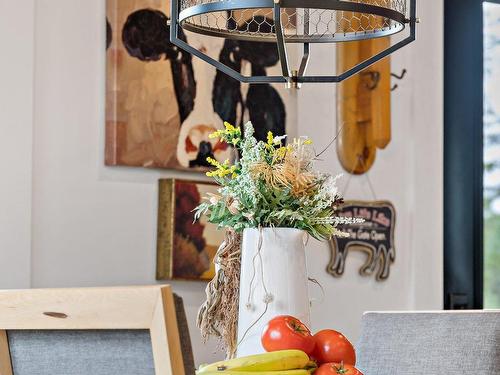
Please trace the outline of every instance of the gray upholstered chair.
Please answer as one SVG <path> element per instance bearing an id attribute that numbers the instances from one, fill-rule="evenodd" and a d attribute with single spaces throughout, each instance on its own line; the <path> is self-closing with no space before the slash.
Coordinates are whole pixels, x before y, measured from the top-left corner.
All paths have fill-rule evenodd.
<path id="1" fill-rule="evenodd" d="M 357 348 L 358 361 L 357 366 L 366 375 L 411 375 L 434 374 L 487 375 L 500 374 L 500 311 L 461 311 L 457 312 L 383 313 L 366 313 L 362 320 L 362 331 Z"/>
<path id="2" fill-rule="evenodd" d="M 0 375 L 49 375 L 148 374 L 194 375 L 195 371 L 187 321 L 182 299 L 174 294 L 169 286 L 163 285 L 102 288 L 6 290 L 0 291 Z"/>

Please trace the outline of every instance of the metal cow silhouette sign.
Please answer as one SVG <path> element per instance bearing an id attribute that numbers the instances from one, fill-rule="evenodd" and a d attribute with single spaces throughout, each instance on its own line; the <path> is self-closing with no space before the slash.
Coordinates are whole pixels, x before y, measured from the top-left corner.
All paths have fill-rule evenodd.
<path id="1" fill-rule="evenodd" d="M 374 273 L 377 281 L 384 281 L 389 277 L 390 271 L 390 267 L 395 260 L 394 234 L 396 217 L 395 208 L 390 202 L 386 201 L 369 202 L 357 201 L 346 201 L 339 212 L 339 216 L 364 218 L 365 222 L 358 224 L 342 225 L 338 227 L 349 234 L 349 237 L 341 238 L 342 237 L 334 238 L 330 241 L 331 253 L 331 258 L 326 271 L 334 277 L 339 277 L 343 275 L 345 268 L 347 257 L 350 251 L 362 251 L 368 256 L 366 261 L 359 271 L 362 276 L 372 276 Z"/>

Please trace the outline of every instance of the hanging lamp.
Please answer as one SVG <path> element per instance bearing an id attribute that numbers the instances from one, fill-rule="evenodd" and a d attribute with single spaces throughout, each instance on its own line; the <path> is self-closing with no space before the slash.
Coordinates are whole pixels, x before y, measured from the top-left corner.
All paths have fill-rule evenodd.
<path id="1" fill-rule="evenodd" d="M 235 79 L 247 83 L 287 83 L 293 87 L 298 87 L 301 83 L 312 82 L 340 82 L 359 72 L 415 40 L 416 30 L 416 0 L 171 0 L 171 19 L 170 36 L 171 42 L 180 48 L 200 58 Z M 244 75 L 225 64 L 211 57 L 179 38 L 180 28 L 200 34 L 242 41 L 276 43 L 282 72 L 281 76 Z M 310 44 L 319 43 L 332 43 L 356 41 L 391 36 L 402 31 L 409 26 L 409 35 L 402 40 L 338 75 L 305 75 L 310 55 Z M 303 56 L 297 69 L 291 69 L 286 46 L 292 43 L 303 43 Z"/>

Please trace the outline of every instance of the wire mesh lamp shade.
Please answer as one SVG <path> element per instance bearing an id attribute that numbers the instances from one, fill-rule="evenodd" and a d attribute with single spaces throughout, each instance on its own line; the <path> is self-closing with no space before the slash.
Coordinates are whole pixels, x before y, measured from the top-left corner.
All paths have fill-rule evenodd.
<path id="1" fill-rule="evenodd" d="M 171 0 L 171 20 L 170 37 L 172 43 L 209 63 L 230 76 L 240 81 L 250 83 L 263 83 L 280 82 L 295 85 L 306 82 L 341 82 L 415 40 L 416 10 L 416 0 Z M 200 34 L 242 41 L 275 43 L 278 51 L 282 76 L 246 76 L 191 46 L 179 36 L 180 28 Z M 390 36 L 399 33 L 407 27 L 410 29 L 407 37 L 390 47 L 359 63 L 348 70 L 337 75 L 307 76 L 306 71 L 310 55 L 310 44 L 319 43 L 332 43 L 356 41 Z M 287 51 L 287 44 L 303 43 L 303 56 L 297 69 L 291 69 Z"/>

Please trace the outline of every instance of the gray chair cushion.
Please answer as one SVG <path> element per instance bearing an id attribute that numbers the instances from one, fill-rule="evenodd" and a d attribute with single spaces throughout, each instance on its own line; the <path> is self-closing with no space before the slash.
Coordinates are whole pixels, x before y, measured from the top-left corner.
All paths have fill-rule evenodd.
<path id="1" fill-rule="evenodd" d="M 148 375 L 155 375 L 150 333 L 146 330 L 78 331 L 37 331 L 33 330 L 21 331 L 8 331 L 9 346 L 14 375 Z"/>
<path id="2" fill-rule="evenodd" d="M 362 331 L 357 349 L 358 367 L 366 375 L 393 375 L 452 374 L 470 375 L 485 374 L 500 374 L 500 312 L 479 312 L 398 313 L 366 313 L 362 320 Z"/>

